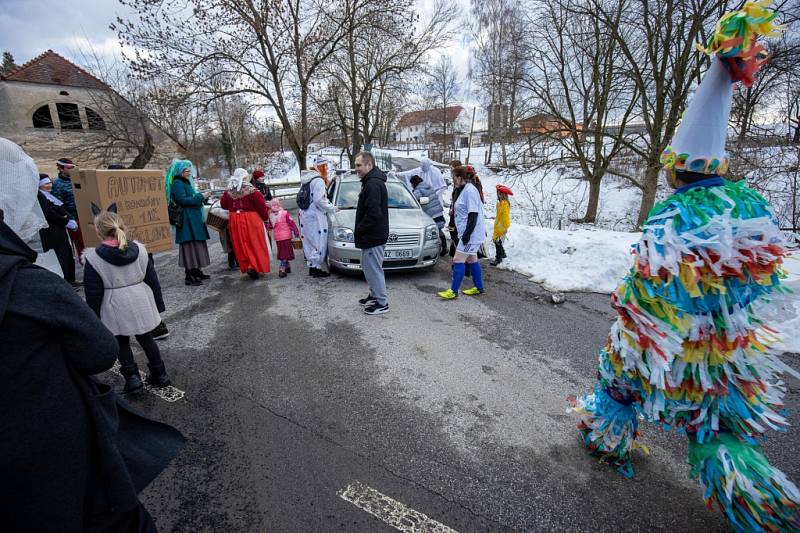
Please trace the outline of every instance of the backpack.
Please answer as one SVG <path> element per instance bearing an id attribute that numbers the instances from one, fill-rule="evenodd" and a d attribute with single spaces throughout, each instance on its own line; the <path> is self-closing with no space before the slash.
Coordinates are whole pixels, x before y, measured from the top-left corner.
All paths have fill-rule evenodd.
<path id="1" fill-rule="evenodd" d="M 302 185 L 296 196 L 296 204 L 300 210 L 306 210 L 310 207 L 312 200 L 311 183 L 317 179 L 321 179 L 318 175 Z"/>

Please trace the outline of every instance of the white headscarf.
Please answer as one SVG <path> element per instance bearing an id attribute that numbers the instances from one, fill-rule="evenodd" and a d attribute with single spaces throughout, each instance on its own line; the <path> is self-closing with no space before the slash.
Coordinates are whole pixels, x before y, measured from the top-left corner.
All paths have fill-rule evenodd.
<path id="1" fill-rule="evenodd" d="M 316 169 L 320 166 L 329 164 L 329 162 L 324 156 L 320 155 L 314 157 L 313 163 L 313 167 Z"/>
<path id="2" fill-rule="evenodd" d="M 245 169 L 241 168 L 237 168 L 229 179 L 228 182 L 228 189 L 234 191 L 240 191 L 243 185 L 245 179 L 251 175 Z"/>
<path id="3" fill-rule="evenodd" d="M 4 213 L 4 221 L 15 233 L 27 243 L 39 240 L 38 229 L 49 227 L 37 199 L 39 179 L 39 173 L 36 164 L 18 145 L 5 138 L 0 138 L 0 208 Z"/>

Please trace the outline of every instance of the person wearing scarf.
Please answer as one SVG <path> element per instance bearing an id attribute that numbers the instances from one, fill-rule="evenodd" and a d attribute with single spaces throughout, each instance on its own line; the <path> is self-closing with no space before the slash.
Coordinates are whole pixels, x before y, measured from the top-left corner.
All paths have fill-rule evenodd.
<path id="1" fill-rule="evenodd" d="M 51 193 L 53 186 L 52 181 L 48 175 L 39 173 L 39 182 L 38 201 L 49 227 L 39 230 L 43 251 L 54 250 L 66 281 L 74 287 L 80 286 L 80 282 L 76 280 L 74 259 L 68 232 L 77 228 L 77 222 L 71 218 L 69 213 L 65 208 L 63 202 Z"/>
<path id="2" fill-rule="evenodd" d="M 237 168 L 229 181 L 228 188 L 220 199 L 220 206 L 229 211 L 229 220 L 228 227 L 230 234 L 232 246 L 241 272 L 246 274 L 253 279 L 258 279 L 261 274 L 270 273 L 270 261 L 265 222 L 269 220 L 269 210 L 263 195 L 250 182 L 250 175 L 245 169 Z"/>
<path id="3" fill-rule="evenodd" d="M 179 266 L 185 269 L 185 284 L 191 286 L 200 286 L 203 280 L 211 277 L 203 273 L 202 269 L 210 265 L 210 259 L 206 242 L 210 237 L 203 218 L 203 207 L 205 200 L 210 196 L 210 192 L 200 193 L 195 190 L 193 182 L 194 167 L 191 161 L 175 159 L 165 175 L 165 187 L 167 200 L 182 207 L 182 223 L 179 227 L 175 227 L 175 240 L 179 247 Z"/>

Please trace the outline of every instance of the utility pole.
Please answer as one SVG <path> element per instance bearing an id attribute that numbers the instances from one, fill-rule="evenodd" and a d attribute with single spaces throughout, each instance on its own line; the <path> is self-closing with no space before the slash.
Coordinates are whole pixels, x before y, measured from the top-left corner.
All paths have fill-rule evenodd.
<path id="1" fill-rule="evenodd" d="M 469 137 L 467 154 L 465 164 L 469 164 L 469 161 L 471 152 L 471 148 L 473 137 L 475 117 L 476 111 L 476 107 L 473 107 L 473 112 L 472 117 Z"/>

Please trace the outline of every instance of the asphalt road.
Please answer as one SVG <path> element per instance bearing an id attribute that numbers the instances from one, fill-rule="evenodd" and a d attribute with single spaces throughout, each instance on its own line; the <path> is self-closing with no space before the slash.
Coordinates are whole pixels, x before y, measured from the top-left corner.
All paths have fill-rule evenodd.
<path id="1" fill-rule="evenodd" d="M 721 531 L 727 528 L 720 515 L 705 511 L 699 487 L 687 478 L 686 440 L 645 424 L 642 430 L 652 455 L 636 457 L 636 479 L 628 480 L 589 457 L 578 440 L 574 418 L 566 414 L 566 396 L 592 389 L 597 348 L 603 343 L 611 318 L 606 295 L 570 294 L 565 304 L 554 306 L 545 291 L 517 274 L 486 267 L 487 294 L 476 299 L 463 296 L 452 302 L 439 301 L 433 293 L 449 284 L 449 265 L 443 261 L 431 272 L 389 275 L 390 313 L 372 318 L 363 314 L 357 300 L 368 292 L 362 277 L 309 278 L 298 259 L 290 276 L 281 280 L 274 274 L 255 282 L 227 269 L 218 243 L 211 245 L 211 280 L 201 287 L 185 287 L 175 252 L 157 255 L 156 262 L 166 298 L 170 338 L 159 342 L 171 377 L 186 397 L 171 403 L 147 392 L 132 400 L 146 413 L 177 426 L 188 438 L 187 448 L 141 496 L 163 532 L 222 531 L 226 532 L 395 531 L 389 526 L 336 494 L 357 481 L 457 531 Z M 765 444 L 768 455 L 796 481 L 800 481 L 800 466 L 796 458 L 797 428 L 773 437 Z M 789 381 L 788 408 L 800 420 L 800 383 Z M 122 379 L 110 372 L 105 378 L 121 388 Z M 790 356 L 789 363 L 800 368 L 800 357 Z"/>

